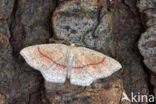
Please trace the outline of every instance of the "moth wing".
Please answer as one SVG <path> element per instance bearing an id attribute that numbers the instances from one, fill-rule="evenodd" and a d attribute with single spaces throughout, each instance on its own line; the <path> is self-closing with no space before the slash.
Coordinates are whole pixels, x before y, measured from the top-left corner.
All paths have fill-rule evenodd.
<path id="1" fill-rule="evenodd" d="M 119 70 L 121 67 L 120 63 L 114 59 L 103 54 L 99 52 L 86 48 L 82 47 L 80 47 L 73 49 L 74 59 L 74 60 L 72 68 L 70 80 L 72 84 L 80 85 L 82 86 L 86 86 L 90 85 L 93 81 L 100 78 L 104 78 L 109 76 L 113 73 Z"/>
<path id="2" fill-rule="evenodd" d="M 21 50 L 20 53 L 24 58 L 27 63 L 32 67 L 35 69 L 40 71 L 45 79 L 50 82 L 61 83 L 65 82 L 66 78 L 67 71 L 66 66 L 66 58 L 67 46 L 62 44 L 43 44 L 39 45 L 36 45 L 27 47 Z"/>

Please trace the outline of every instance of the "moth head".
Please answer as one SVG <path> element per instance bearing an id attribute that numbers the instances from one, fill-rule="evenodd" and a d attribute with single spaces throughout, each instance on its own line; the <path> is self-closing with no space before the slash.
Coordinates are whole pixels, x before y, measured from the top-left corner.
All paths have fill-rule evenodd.
<path id="1" fill-rule="evenodd" d="M 70 47 L 72 48 L 76 47 L 74 43 L 71 43 Z"/>

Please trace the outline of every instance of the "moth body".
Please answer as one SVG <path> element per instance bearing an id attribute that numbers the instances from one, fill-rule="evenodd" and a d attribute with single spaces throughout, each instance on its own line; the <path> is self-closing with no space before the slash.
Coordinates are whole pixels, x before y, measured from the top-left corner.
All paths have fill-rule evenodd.
<path id="1" fill-rule="evenodd" d="M 27 47 L 21 50 L 20 53 L 28 64 L 35 69 L 41 72 L 46 81 L 54 83 L 63 83 L 68 79 L 69 79 L 71 84 L 82 86 L 88 86 L 94 81 L 98 79 L 107 77 L 111 75 L 115 72 L 119 70 L 121 68 L 121 64 L 117 61 L 114 59 L 99 52 L 83 47 L 76 47 L 72 44 L 71 46 L 67 46 L 63 44 L 42 44 L 40 45 L 36 45 Z"/>

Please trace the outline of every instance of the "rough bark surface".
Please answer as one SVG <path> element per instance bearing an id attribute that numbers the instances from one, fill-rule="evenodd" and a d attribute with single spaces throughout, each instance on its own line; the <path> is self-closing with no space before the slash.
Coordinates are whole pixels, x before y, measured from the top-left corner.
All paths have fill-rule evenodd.
<path id="1" fill-rule="evenodd" d="M 131 92 L 145 94 L 156 94 L 156 80 L 154 70 L 153 73 L 148 70 L 148 68 L 153 70 L 154 67 L 149 64 L 149 60 L 147 63 L 151 67 L 145 67 L 141 55 L 138 50 L 137 43 L 142 33 L 146 31 L 146 28 L 143 24 L 147 23 L 147 26 L 155 26 L 155 14 L 152 6 L 156 7 L 154 0 L 142 0 L 145 1 L 136 3 L 136 0 L 56 0 L 5 0 L 0 0 L 0 104 L 131 104 L 128 102 L 122 102 L 121 100 L 123 91 L 130 97 Z M 94 49 L 112 57 L 119 61 L 122 65 L 122 69 L 108 78 L 98 80 L 88 87 L 71 86 L 68 82 L 59 85 L 45 82 L 40 73 L 29 67 L 19 54 L 20 50 L 25 47 L 36 44 L 47 43 L 52 40 L 61 39 L 70 43 L 74 43 L 77 45 L 88 47 Z M 146 18 L 143 18 L 141 12 L 144 13 L 144 8 L 149 8 L 149 7 L 153 9 L 146 11 Z M 155 47 L 155 42 L 150 44 L 150 46 Z M 148 16 L 152 16 L 150 20 Z"/>

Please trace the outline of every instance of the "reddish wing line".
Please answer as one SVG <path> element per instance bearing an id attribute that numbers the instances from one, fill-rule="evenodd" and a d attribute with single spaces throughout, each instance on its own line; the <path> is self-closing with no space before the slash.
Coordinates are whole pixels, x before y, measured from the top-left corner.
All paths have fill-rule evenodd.
<path id="1" fill-rule="evenodd" d="M 66 68 L 66 66 L 58 63 L 46 55 L 42 53 L 39 47 L 38 48 L 38 52 L 44 57 L 45 57 L 50 60 L 55 64 L 59 66 L 59 67 Z M 75 67 L 71 67 L 77 69 L 81 69 L 85 67 L 93 65 L 93 66 L 96 65 L 100 64 L 104 62 L 105 58 L 102 59 L 102 60 L 96 63 L 93 63 L 81 66 Z M 61 57 L 60 61 L 62 59 Z"/>
<path id="2" fill-rule="evenodd" d="M 66 68 L 66 66 L 58 63 L 46 55 L 42 53 L 39 47 L 38 48 L 37 47 L 38 51 L 40 54 L 41 55 L 44 57 L 45 57 L 51 61 L 58 66 L 64 68 L 62 69 Z M 60 60 L 63 58 L 59 59 Z"/>
<path id="3" fill-rule="evenodd" d="M 77 69 L 83 68 L 89 66 L 91 66 L 92 64 L 92 66 L 100 64 L 104 62 L 105 58 L 102 59 L 102 60 L 96 63 L 93 63 L 81 66 L 77 67 L 71 67 Z"/>

